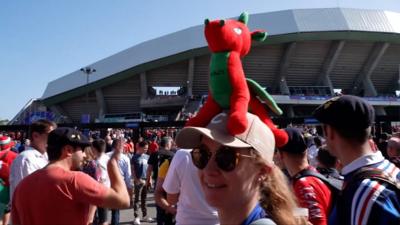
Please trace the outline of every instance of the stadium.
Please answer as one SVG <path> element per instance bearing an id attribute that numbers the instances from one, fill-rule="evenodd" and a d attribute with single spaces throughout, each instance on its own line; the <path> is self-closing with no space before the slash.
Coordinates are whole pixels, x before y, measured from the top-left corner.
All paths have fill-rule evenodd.
<path id="1" fill-rule="evenodd" d="M 250 52 L 242 61 L 246 76 L 257 81 L 272 95 L 284 112 L 283 116 L 274 119 L 306 122 L 312 120 L 311 113 L 316 106 L 338 93 L 358 95 L 368 100 L 375 108 L 377 116 L 391 122 L 400 121 L 400 13 L 386 11 L 339 8 L 328 8 L 324 9 L 309 9 L 289 10 L 256 14 L 250 15 L 249 25 L 250 30 L 263 29 L 268 32 L 268 39 L 262 43 L 254 43 Z M 208 91 L 208 73 L 210 54 L 203 33 L 204 25 L 199 25 L 144 42 L 73 72 L 49 83 L 41 98 L 29 102 L 9 124 L 17 125 L 26 124 L 37 118 L 49 118 L 59 123 L 91 124 L 98 123 L 124 123 L 150 121 L 182 121 L 196 112 L 201 106 Z"/>

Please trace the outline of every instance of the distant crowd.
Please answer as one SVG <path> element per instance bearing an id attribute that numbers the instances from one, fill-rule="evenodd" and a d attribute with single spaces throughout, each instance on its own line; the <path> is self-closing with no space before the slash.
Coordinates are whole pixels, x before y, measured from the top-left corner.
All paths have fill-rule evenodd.
<path id="1" fill-rule="evenodd" d="M 381 131 L 379 137 L 373 137 L 374 112 L 373 107 L 359 97 L 343 95 L 328 101 L 315 110 L 314 116 L 321 122 L 321 126 L 307 125 L 291 125 L 284 129 L 289 138 L 288 143 L 277 149 L 271 130 L 257 117 L 248 112 L 247 117 L 249 127 L 245 133 L 233 136 L 226 131 L 228 114 L 222 113 L 216 116 L 207 127 L 163 128 L 146 128 L 139 137 L 130 129 L 85 130 L 81 131 L 72 128 L 60 127 L 51 121 L 39 120 L 30 125 L 30 134 L 19 132 L 3 132 L 0 136 L 0 202 L 6 205 L 2 222 L 8 224 L 119 224 L 119 210 L 133 206 L 134 225 L 152 221 L 160 225 L 179 224 L 312 224 L 316 225 L 331 224 L 400 224 L 400 131 L 398 126 L 386 133 Z M 157 214 L 155 219 L 149 216 L 146 201 L 149 190 L 154 192 Z"/>

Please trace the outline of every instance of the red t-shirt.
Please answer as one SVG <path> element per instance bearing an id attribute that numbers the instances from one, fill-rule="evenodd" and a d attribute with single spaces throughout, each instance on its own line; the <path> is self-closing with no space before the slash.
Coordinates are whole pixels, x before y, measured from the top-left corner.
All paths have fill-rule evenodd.
<path id="1" fill-rule="evenodd" d="M 4 182 L 4 184 L 5 186 L 9 186 L 9 179 L 10 173 L 10 169 L 8 164 L 3 162 L 4 161 L 0 161 L 0 177 Z"/>
<path id="2" fill-rule="evenodd" d="M 10 172 L 9 167 L 11 167 L 12 163 L 14 160 L 18 155 L 18 154 L 10 150 L 4 150 L 0 152 L 0 160 L 6 164 L 8 164 L 4 167 L 7 167 L 8 171 L 8 174 L 3 174 L 5 175 L 0 178 L 4 181 L 4 183 L 5 186 L 9 186 L 9 178 Z M 4 173 L 4 170 L 3 171 Z"/>
<path id="3" fill-rule="evenodd" d="M 22 180 L 15 190 L 12 201 L 12 220 L 14 224 L 29 224 L 52 225 L 56 224 L 60 225 L 81 224 L 88 224 L 88 220 L 89 204 L 98 205 L 102 204 L 106 196 L 107 188 L 86 174 L 75 171 L 67 171 L 59 167 L 52 167 L 36 171 Z"/>
<path id="4" fill-rule="evenodd" d="M 4 150 L 0 152 L 0 160 L 7 163 L 10 166 L 15 158 L 19 155 L 18 154 L 10 150 Z"/>
<path id="5" fill-rule="evenodd" d="M 132 153 L 133 151 L 132 152 L 133 148 L 133 143 L 128 143 L 128 142 L 124 144 L 124 153 Z"/>
<path id="6" fill-rule="evenodd" d="M 148 147 L 148 152 L 149 156 L 150 154 L 155 152 L 158 151 L 159 147 L 157 143 L 154 141 L 150 143 Z"/>
<path id="7" fill-rule="evenodd" d="M 331 192 L 328 186 L 319 179 L 315 177 L 310 176 L 301 178 L 293 183 L 294 192 L 296 196 L 301 207 L 308 208 L 309 212 L 309 221 L 314 225 L 324 225 L 328 224 L 328 218 L 330 210 L 331 196 Z M 313 169 L 311 166 L 309 169 Z"/>

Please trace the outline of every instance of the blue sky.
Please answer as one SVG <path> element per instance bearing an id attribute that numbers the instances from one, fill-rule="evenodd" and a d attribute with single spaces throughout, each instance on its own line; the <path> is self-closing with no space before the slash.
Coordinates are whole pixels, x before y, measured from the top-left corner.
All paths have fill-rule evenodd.
<path id="1" fill-rule="evenodd" d="M 256 0 L 203 0 L 199 1 L 177 0 L 149 0 L 145 1 L 123 0 L 114 1 L 98 0 L 27 0 L 23 1 L 3 0 L 0 4 L 0 76 L 1 80 L 0 97 L 0 119 L 12 119 L 31 98 L 40 98 L 49 82 L 97 61 L 147 40 L 203 23 L 205 18 L 211 19 L 233 17 L 238 16 L 243 10 L 252 13 L 257 13 L 300 8 L 346 7 L 351 8 L 382 9 L 400 12 L 400 0 L 284 0 L 278 1 Z"/>

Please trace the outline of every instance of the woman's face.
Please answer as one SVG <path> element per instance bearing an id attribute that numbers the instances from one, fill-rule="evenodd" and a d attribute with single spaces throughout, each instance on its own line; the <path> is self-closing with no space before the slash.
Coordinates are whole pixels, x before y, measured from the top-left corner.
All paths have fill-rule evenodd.
<path id="1" fill-rule="evenodd" d="M 212 206 L 218 209 L 231 208 L 234 206 L 238 206 L 242 207 L 246 204 L 251 204 L 259 200 L 259 183 L 257 180 L 260 176 L 261 170 L 261 166 L 255 163 L 255 158 L 243 157 L 239 156 L 238 164 L 236 166 L 234 170 L 227 172 L 218 167 L 215 161 L 215 153 L 221 146 L 220 144 L 204 136 L 201 143 L 209 150 L 212 155 L 205 168 L 201 170 L 199 168 L 199 174 L 200 180 L 207 202 Z M 250 155 L 250 149 L 237 149 L 238 153 L 245 155 Z"/>

